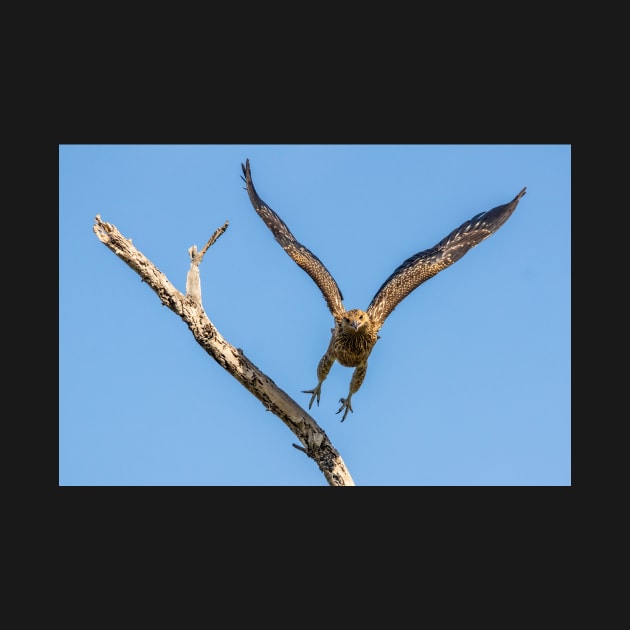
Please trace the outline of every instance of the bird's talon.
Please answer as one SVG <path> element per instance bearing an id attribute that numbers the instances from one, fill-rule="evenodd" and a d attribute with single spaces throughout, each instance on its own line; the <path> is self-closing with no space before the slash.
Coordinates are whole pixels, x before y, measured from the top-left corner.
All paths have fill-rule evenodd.
<path id="1" fill-rule="evenodd" d="M 321 391 L 319 388 L 315 388 L 311 390 L 302 390 L 302 393 L 312 394 L 311 399 L 309 403 L 309 407 L 307 408 L 311 409 L 312 405 L 315 400 L 317 401 L 317 406 L 319 406 Z"/>
<path id="2" fill-rule="evenodd" d="M 351 406 L 350 401 L 343 398 L 342 398 L 338 401 L 342 404 L 340 408 L 336 413 L 339 414 L 345 407 L 345 411 L 341 421 L 342 423 L 346 418 L 348 412 L 352 412 L 353 414 L 353 410 Z"/>

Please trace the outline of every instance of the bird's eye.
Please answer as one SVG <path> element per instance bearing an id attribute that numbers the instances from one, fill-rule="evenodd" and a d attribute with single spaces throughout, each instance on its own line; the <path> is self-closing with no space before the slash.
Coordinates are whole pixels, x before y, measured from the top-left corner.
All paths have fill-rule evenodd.
<path id="1" fill-rule="evenodd" d="M 365 315 L 361 314 L 359 315 L 359 319 L 360 319 L 362 320 L 364 316 Z"/>

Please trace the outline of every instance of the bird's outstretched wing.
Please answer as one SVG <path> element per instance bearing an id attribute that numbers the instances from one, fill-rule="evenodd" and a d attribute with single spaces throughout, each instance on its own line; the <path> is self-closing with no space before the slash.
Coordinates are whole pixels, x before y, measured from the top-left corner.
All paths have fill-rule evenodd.
<path id="1" fill-rule="evenodd" d="M 320 289 L 333 316 L 336 320 L 340 320 L 345 312 L 342 302 L 343 297 L 337 283 L 321 261 L 306 247 L 297 241 L 285 223 L 258 195 L 252 181 L 249 160 L 248 158 L 242 167 L 246 189 L 253 207 L 271 231 L 278 242 L 292 259 L 310 276 Z"/>
<path id="2" fill-rule="evenodd" d="M 453 231 L 432 248 L 417 253 L 406 260 L 393 272 L 376 293 L 367 310 L 368 316 L 379 329 L 387 317 L 404 298 L 421 284 L 460 259 L 472 248 L 498 230 L 509 218 L 526 192 L 524 187 L 512 201 L 476 215 Z"/>

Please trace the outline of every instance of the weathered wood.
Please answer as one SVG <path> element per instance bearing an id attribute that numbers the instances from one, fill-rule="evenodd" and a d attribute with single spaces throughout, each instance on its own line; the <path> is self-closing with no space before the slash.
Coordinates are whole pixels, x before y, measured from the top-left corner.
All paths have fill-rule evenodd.
<path id="1" fill-rule="evenodd" d="M 177 290 L 163 273 L 111 224 L 102 221 L 100 215 L 96 215 L 93 229 L 98 239 L 135 271 L 148 286 L 155 292 L 162 303 L 182 318 L 201 347 L 222 367 L 226 370 L 263 404 L 266 410 L 272 412 L 296 435 L 302 446 L 298 448 L 314 460 L 331 486 L 349 486 L 355 484 L 341 457 L 330 441 L 325 432 L 305 410 L 246 357 L 241 349 L 234 347 L 224 339 L 208 317 L 202 305 L 199 266 L 207 250 L 227 228 L 227 222 L 214 233 L 200 253 L 194 245 L 188 250 L 191 261 L 186 283 L 186 296 Z"/>

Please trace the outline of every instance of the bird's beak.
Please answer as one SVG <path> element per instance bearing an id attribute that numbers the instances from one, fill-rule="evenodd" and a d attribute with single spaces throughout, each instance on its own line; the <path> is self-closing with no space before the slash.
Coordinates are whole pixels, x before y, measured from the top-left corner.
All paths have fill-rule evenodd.
<path id="1" fill-rule="evenodd" d="M 354 320 L 351 322 L 351 326 L 356 330 L 358 330 L 359 326 L 360 326 L 360 322 L 358 320 Z"/>

